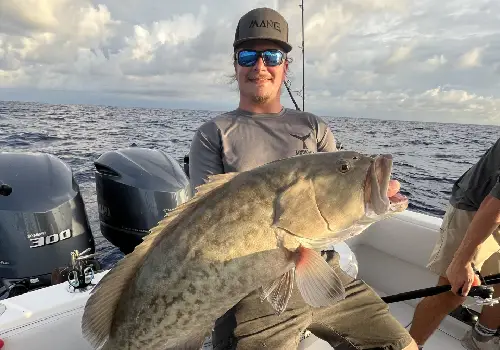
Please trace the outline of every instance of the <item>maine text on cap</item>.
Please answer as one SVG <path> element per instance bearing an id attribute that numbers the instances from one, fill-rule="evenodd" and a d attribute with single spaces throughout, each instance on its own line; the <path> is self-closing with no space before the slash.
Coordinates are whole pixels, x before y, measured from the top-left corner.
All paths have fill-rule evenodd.
<path id="1" fill-rule="evenodd" d="M 275 21 L 269 20 L 262 20 L 260 24 L 259 24 L 257 20 L 252 20 L 250 24 L 249 28 L 258 27 L 263 27 L 272 28 L 280 32 L 281 34 L 280 23 Z"/>

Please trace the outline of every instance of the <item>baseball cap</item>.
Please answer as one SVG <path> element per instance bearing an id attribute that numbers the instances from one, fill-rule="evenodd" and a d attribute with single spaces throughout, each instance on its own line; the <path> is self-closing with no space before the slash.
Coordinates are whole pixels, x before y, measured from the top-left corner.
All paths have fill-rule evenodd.
<path id="1" fill-rule="evenodd" d="M 282 46 L 286 53 L 290 52 L 292 50 L 292 46 L 288 43 L 288 24 L 284 17 L 276 11 L 270 8 L 257 8 L 248 12 L 240 18 L 236 29 L 233 47 L 235 47 L 246 41 L 258 39 L 269 40 L 273 41 Z"/>

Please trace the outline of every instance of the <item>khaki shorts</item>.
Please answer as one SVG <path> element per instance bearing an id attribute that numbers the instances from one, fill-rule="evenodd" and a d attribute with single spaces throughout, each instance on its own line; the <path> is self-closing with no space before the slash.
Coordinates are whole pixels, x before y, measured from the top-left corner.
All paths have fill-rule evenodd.
<path id="1" fill-rule="evenodd" d="M 288 350 L 297 349 L 300 339 L 300 333 L 307 329 L 318 337 L 329 343 L 333 347 L 337 350 L 339 344 L 350 345 L 349 349 L 401 350 L 408 346 L 412 340 L 407 330 L 390 314 L 388 305 L 365 283 L 346 274 L 339 266 L 339 256 L 336 251 L 330 258 L 327 253 L 326 260 L 334 269 L 344 284 L 347 298 L 331 306 L 317 309 L 306 305 L 295 286 L 287 308 L 283 314 L 277 316 L 267 301 L 261 303 L 258 290 L 243 299 L 223 317 L 228 321 L 222 320 L 215 328 L 212 340 L 214 350 L 255 350 L 259 349 Z M 233 333 L 234 340 L 225 339 L 228 333 Z M 222 328 L 229 327 L 229 332 Z"/>
<path id="2" fill-rule="evenodd" d="M 452 260 L 455 253 L 459 247 L 476 212 L 458 209 L 448 204 L 440 230 L 439 238 L 432 253 L 427 267 L 433 272 L 445 278 L 447 269 Z M 478 250 L 473 260 L 474 265 L 482 274 L 486 276 L 500 273 L 500 230 L 498 227 L 485 241 Z"/>

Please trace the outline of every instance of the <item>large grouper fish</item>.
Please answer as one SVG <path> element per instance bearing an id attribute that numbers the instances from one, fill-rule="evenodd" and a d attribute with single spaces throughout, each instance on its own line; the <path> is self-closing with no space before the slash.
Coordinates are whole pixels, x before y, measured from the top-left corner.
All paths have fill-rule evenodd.
<path id="1" fill-rule="evenodd" d="M 274 161 L 248 171 L 214 175 L 210 177 L 207 183 L 198 187 L 195 196 L 172 211 L 154 227 L 135 250 L 116 264 L 94 288 L 86 304 L 82 321 L 83 335 L 95 349 L 112 350 L 132 350 L 200 349 L 205 336 L 209 334 L 216 319 L 251 292 L 261 288 L 263 301 L 271 303 L 278 315 L 285 309 L 293 287 L 297 286 L 305 302 L 314 307 L 327 306 L 345 298 L 345 291 L 340 279 L 320 254 L 321 249 L 360 233 L 371 224 L 407 208 L 408 199 L 398 192 L 400 183 L 390 179 L 392 168 L 392 155 L 369 156 L 351 151 L 307 154 Z"/>

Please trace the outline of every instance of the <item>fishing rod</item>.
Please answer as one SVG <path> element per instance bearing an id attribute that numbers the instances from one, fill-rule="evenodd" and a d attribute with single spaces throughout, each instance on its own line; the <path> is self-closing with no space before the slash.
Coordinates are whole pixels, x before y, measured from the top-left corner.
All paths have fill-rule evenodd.
<path id="1" fill-rule="evenodd" d="M 284 83 L 294 104 L 296 109 L 296 110 L 300 111 L 300 109 L 297 104 L 293 96 L 288 83 L 287 82 L 286 80 Z"/>
<path id="2" fill-rule="evenodd" d="M 431 296 L 443 293 L 451 290 L 451 285 L 442 285 L 433 287 L 420 289 L 416 290 L 383 297 L 381 299 L 387 303 L 391 303 Z M 493 290 L 492 285 L 500 283 L 500 274 L 495 274 L 493 275 L 482 277 L 482 285 L 478 286 L 472 286 L 467 296 L 483 299 L 486 302 L 479 302 L 483 304 L 489 304 L 489 301 L 494 302 L 499 302 L 499 300 L 492 299 L 493 295 Z"/>
<path id="3" fill-rule="evenodd" d="M 301 9 L 301 13 L 302 21 L 301 19 L 302 33 L 302 44 L 301 48 L 302 54 L 302 73 L 303 77 L 302 82 L 302 110 L 305 111 L 305 51 L 304 44 L 305 46 L 304 35 L 304 1 L 302 0 L 300 5 L 299 6 Z"/>
<path id="4" fill-rule="evenodd" d="M 297 5 L 301 8 L 302 26 L 302 44 L 300 48 L 301 48 L 302 56 L 302 88 L 301 92 L 302 98 L 302 111 L 305 111 L 305 51 L 304 47 L 305 43 L 304 38 L 304 1 L 302 0 L 301 4 Z M 295 108 L 299 111 L 301 110 L 296 102 L 290 89 L 290 85 L 288 81 L 285 81 L 284 83 L 287 90 L 291 99 L 294 104 Z"/>

